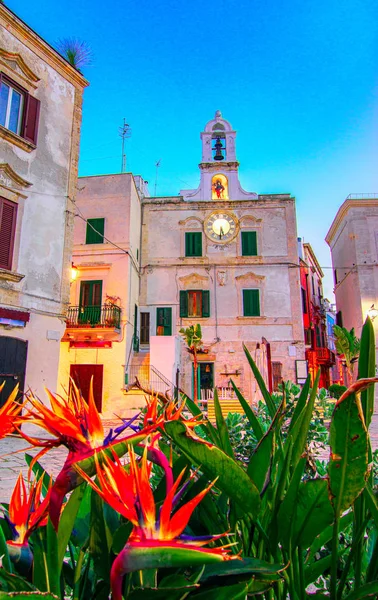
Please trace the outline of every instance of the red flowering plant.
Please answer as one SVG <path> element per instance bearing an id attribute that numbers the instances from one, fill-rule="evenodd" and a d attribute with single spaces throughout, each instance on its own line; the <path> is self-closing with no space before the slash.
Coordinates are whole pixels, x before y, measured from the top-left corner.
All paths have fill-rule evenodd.
<path id="1" fill-rule="evenodd" d="M 137 461 L 133 448 L 129 448 L 130 462 L 126 469 L 117 456 L 105 457 L 101 465 L 96 457 L 98 483 L 93 482 L 78 466 L 76 467 L 82 476 L 107 503 L 132 523 L 133 529 L 125 546 L 114 560 L 111 571 L 112 600 L 122 600 L 122 583 L 125 574 L 144 569 L 152 569 L 162 567 L 177 567 L 210 564 L 240 558 L 232 554 L 227 546 L 203 547 L 222 538 L 221 535 L 205 536 L 198 538 L 182 534 L 194 510 L 211 489 L 215 482 L 209 485 L 190 500 L 177 508 L 192 479 L 193 475 L 182 484 L 185 468 L 178 476 L 174 483 L 172 474 L 166 477 L 166 496 L 158 510 L 150 484 L 151 464 L 147 459 L 147 445 L 141 460 Z M 156 453 L 161 452 L 155 448 Z"/>

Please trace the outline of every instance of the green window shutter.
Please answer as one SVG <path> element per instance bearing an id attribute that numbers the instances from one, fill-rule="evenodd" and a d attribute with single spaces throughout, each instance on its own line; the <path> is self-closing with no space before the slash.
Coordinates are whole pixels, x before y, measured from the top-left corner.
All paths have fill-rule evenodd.
<path id="1" fill-rule="evenodd" d="M 202 292 L 202 317 L 209 317 L 210 315 L 210 292 L 209 290 L 205 290 L 203 291 Z"/>
<path id="2" fill-rule="evenodd" d="M 164 335 L 171 336 L 172 334 L 172 309 L 171 307 L 167 307 L 163 309 L 164 311 Z"/>
<path id="3" fill-rule="evenodd" d="M 202 256 L 202 232 L 185 232 L 185 257 L 191 257 Z"/>
<path id="4" fill-rule="evenodd" d="M 104 239 L 104 218 L 97 218 L 93 219 L 87 219 L 86 238 L 86 244 L 96 244 L 103 243 Z"/>
<path id="5" fill-rule="evenodd" d="M 157 310 L 157 327 L 164 327 L 164 336 L 168 336 L 172 335 L 172 307 L 158 307 Z"/>
<path id="6" fill-rule="evenodd" d="M 251 289 L 249 290 L 243 290 L 243 316 L 260 316 L 260 308 L 259 289 Z"/>
<path id="7" fill-rule="evenodd" d="M 182 290 L 180 290 L 180 317 L 187 317 L 188 315 L 188 296 L 186 291 Z"/>
<path id="8" fill-rule="evenodd" d="M 241 235 L 242 243 L 242 256 L 257 256 L 257 231 L 242 231 Z"/>

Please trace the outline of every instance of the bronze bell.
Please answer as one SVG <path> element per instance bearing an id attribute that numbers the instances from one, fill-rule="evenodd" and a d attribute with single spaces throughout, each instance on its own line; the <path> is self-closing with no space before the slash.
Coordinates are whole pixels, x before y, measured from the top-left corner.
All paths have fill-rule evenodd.
<path id="1" fill-rule="evenodd" d="M 216 151 L 215 155 L 214 156 L 214 160 L 221 161 L 219 160 L 224 160 L 224 156 L 222 152 L 223 148 L 224 150 L 221 140 L 220 142 L 220 137 L 217 137 L 216 140 L 216 144 L 215 142 L 214 148 Z"/>

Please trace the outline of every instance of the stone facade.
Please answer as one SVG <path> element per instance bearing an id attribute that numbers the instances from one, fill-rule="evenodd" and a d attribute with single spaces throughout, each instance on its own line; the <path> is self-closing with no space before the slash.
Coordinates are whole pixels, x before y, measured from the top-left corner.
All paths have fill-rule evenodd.
<path id="1" fill-rule="evenodd" d="M 0 63 L 2 98 L 6 97 L 6 104 L 2 106 L 0 117 L 0 200 L 1 225 L 0 312 L 0 375 L 6 376 L 7 388 L 18 380 L 22 387 L 29 387 L 42 397 L 44 385 L 56 391 L 60 345 L 59 341 L 64 331 L 64 318 L 69 292 L 74 203 L 76 190 L 80 133 L 82 94 L 87 82 L 82 75 L 67 63 L 61 56 L 5 6 L 0 4 Z"/>
<path id="2" fill-rule="evenodd" d="M 206 353 L 200 356 L 203 367 L 200 373 L 201 387 L 206 388 L 210 382 L 226 396 L 231 393 L 231 377 L 251 401 L 257 400 L 256 384 L 243 351 L 243 343 L 262 366 L 269 387 L 274 388 L 281 379 L 296 381 L 296 359 L 304 359 L 304 342 L 300 303 L 300 293 L 295 205 L 295 199 L 287 194 L 260 195 L 244 191 L 240 185 L 236 157 L 236 133 L 218 111 L 201 135 L 202 145 L 201 181 L 197 190 L 182 190 L 179 197 L 145 198 L 142 204 L 142 263 L 140 313 L 148 313 L 151 334 L 150 347 L 159 343 L 159 334 L 177 336 L 179 329 L 197 323 L 201 324 Z M 183 344 L 181 344 L 180 386 L 192 396 L 192 364 Z M 182 313 L 185 293 L 190 303 L 192 298 L 209 304 L 203 312 L 196 307 L 191 315 Z M 202 251 L 194 257 L 188 246 L 188 236 L 198 234 Z M 254 251 L 244 251 L 242 243 L 243 234 L 251 234 L 255 241 Z M 246 306 L 249 293 L 254 295 L 258 304 L 251 312 Z M 171 327 L 161 325 L 162 309 L 171 320 Z M 164 375 L 172 380 L 172 365 L 167 365 Z"/>
<path id="3" fill-rule="evenodd" d="M 360 337 L 363 324 L 368 314 L 374 317 L 373 323 L 377 340 L 377 334 L 378 318 L 376 318 L 378 305 L 378 195 L 368 194 L 350 195 L 340 207 L 326 237 L 326 241 L 330 247 L 331 251 L 334 274 L 337 315 L 337 323 L 350 330 L 354 326 L 356 336 Z"/>

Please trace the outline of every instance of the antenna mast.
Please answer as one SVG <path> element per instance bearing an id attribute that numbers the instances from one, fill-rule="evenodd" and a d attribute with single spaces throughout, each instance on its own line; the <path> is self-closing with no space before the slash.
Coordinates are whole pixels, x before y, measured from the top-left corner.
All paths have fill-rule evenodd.
<path id="1" fill-rule="evenodd" d="M 130 126 L 126 121 L 124 117 L 123 122 L 123 126 L 119 128 L 119 134 L 122 139 L 122 160 L 121 171 L 122 173 L 126 171 L 126 162 L 125 143 L 125 139 L 130 138 L 131 136 L 131 130 Z"/>
<path id="2" fill-rule="evenodd" d="M 160 167 L 161 159 L 160 159 L 155 163 L 156 169 L 155 183 L 154 190 L 154 196 L 156 197 L 157 192 L 157 188 L 158 172 L 158 168 Z"/>

